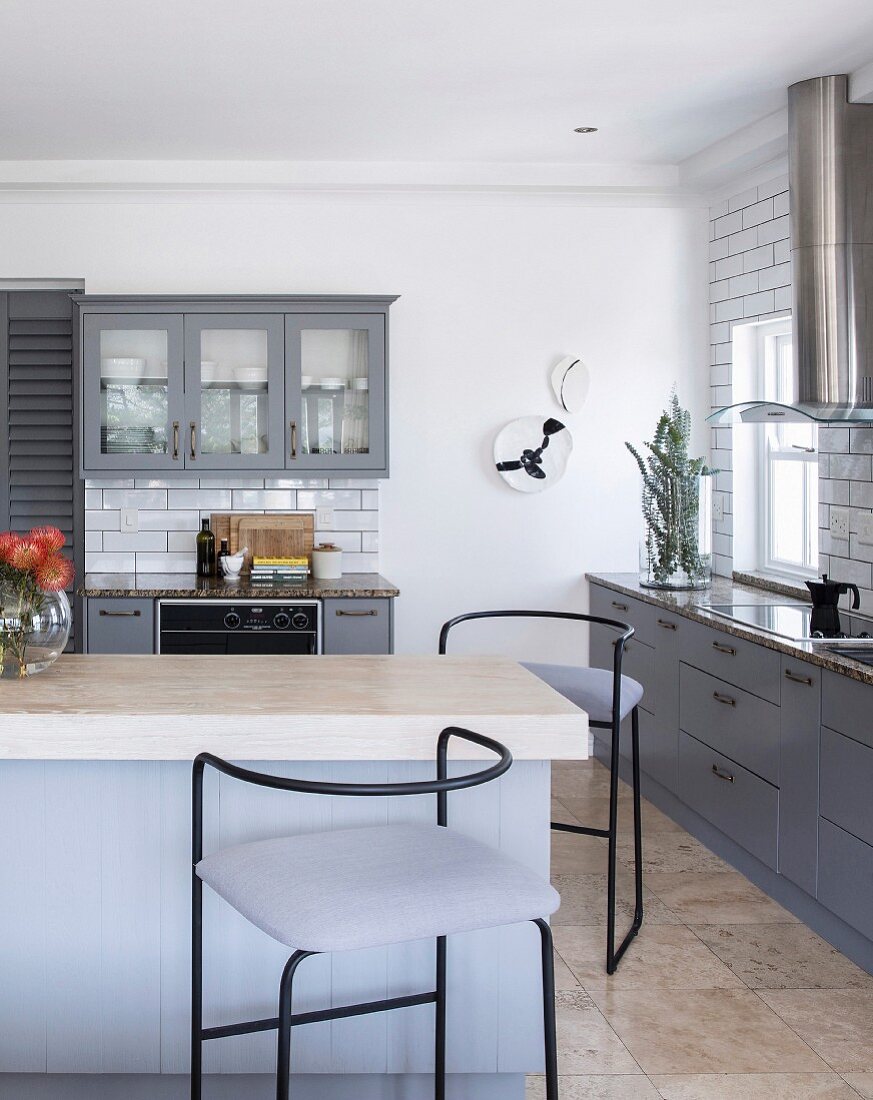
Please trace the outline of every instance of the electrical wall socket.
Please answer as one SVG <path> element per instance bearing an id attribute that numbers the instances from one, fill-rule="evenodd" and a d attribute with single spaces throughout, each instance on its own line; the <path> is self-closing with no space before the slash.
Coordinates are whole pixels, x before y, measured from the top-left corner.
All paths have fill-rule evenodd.
<path id="1" fill-rule="evenodd" d="M 121 511 L 120 521 L 121 531 L 125 533 L 133 533 L 138 532 L 139 528 L 138 519 L 138 510 L 134 508 L 122 508 Z"/>
<path id="2" fill-rule="evenodd" d="M 333 529 L 334 523 L 334 510 L 329 507 L 320 507 L 316 509 L 316 528 L 320 530 L 328 530 Z"/>
<path id="3" fill-rule="evenodd" d="M 873 513 L 865 513 L 858 516 L 858 542 L 863 545 L 873 545 Z"/>
<path id="4" fill-rule="evenodd" d="M 849 511 L 845 509 L 831 506 L 830 511 L 829 529 L 832 536 L 836 538 L 849 540 L 850 515 Z"/>

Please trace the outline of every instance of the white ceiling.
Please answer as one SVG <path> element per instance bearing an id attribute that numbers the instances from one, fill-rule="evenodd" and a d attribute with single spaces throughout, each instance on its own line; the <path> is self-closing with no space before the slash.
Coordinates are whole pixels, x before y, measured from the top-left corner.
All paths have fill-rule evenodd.
<path id="1" fill-rule="evenodd" d="M 232 160 L 494 162 L 570 164 L 673 164 L 784 105 L 786 85 L 804 77 L 853 70 L 873 58 L 873 4 L 868 0 L 628 0 L 594 3 L 586 0 L 68 0 L 0 0 L 0 160 Z M 597 135 L 581 137 L 571 131 L 582 123 L 602 127 Z"/>

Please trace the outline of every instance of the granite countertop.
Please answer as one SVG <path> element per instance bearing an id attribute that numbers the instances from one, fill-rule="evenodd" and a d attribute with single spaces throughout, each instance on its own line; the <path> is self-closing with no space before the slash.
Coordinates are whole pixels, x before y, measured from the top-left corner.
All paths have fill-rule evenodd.
<path id="1" fill-rule="evenodd" d="M 382 598 L 399 596 L 399 590 L 382 576 L 372 573 L 347 574 L 337 580 L 316 580 L 312 578 L 302 583 L 279 585 L 252 585 L 246 575 L 237 581 L 228 581 L 223 578 L 204 578 L 189 574 L 92 574 L 86 574 L 83 586 L 79 590 L 79 595 L 87 597 L 190 598 L 242 599 L 279 598 Z"/>
<path id="2" fill-rule="evenodd" d="M 775 586 L 773 590 L 765 589 L 760 578 L 749 577 L 753 584 L 744 583 L 724 577 L 714 576 L 711 587 L 701 590 L 666 591 L 643 587 L 635 573 L 586 573 L 586 580 L 720 630 L 730 635 L 750 641 L 873 686 L 873 667 L 840 655 L 815 643 L 794 641 L 730 620 L 706 610 L 706 605 L 734 603 L 755 604 L 777 604 L 789 602 L 810 602 L 801 598 L 801 590 L 785 586 Z"/>

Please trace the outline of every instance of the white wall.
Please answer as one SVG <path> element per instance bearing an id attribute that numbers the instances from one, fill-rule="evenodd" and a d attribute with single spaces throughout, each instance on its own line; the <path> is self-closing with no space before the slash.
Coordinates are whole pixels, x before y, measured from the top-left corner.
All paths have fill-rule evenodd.
<path id="1" fill-rule="evenodd" d="M 697 423 L 699 449 L 706 447 L 702 419 L 709 404 L 706 321 L 706 212 L 701 209 L 584 205 L 584 199 L 541 196 L 301 196 L 253 199 L 46 195 L 0 202 L 0 277 L 84 276 L 88 292 L 327 292 L 400 293 L 391 318 L 391 478 L 381 489 L 381 570 L 403 591 L 397 605 L 397 650 L 433 652 L 440 622 L 461 610 L 510 605 L 585 609 L 584 571 L 635 569 L 640 525 L 637 476 L 622 441 L 648 439 L 674 380 Z M 581 355 L 592 370 L 591 393 L 584 412 L 567 420 L 576 444 L 569 471 L 562 484 L 537 497 L 512 492 L 491 467 L 492 436 L 510 417 L 558 414 L 548 386 L 548 368 L 564 353 Z M 570 635 L 555 635 L 538 650 L 529 634 L 512 647 L 503 628 L 494 636 L 506 650 L 567 658 Z"/>

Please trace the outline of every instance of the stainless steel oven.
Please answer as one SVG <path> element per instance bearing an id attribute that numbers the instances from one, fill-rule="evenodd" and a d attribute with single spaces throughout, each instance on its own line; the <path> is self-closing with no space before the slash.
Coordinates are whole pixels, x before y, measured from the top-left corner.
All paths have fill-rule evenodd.
<path id="1" fill-rule="evenodd" d="M 321 605 L 319 600 L 246 599 L 234 600 L 200 599 L 167 599 L 158 601 L 157 642 L 159 654 L 277 654 L 304 655 L 321 653 Z"/>

